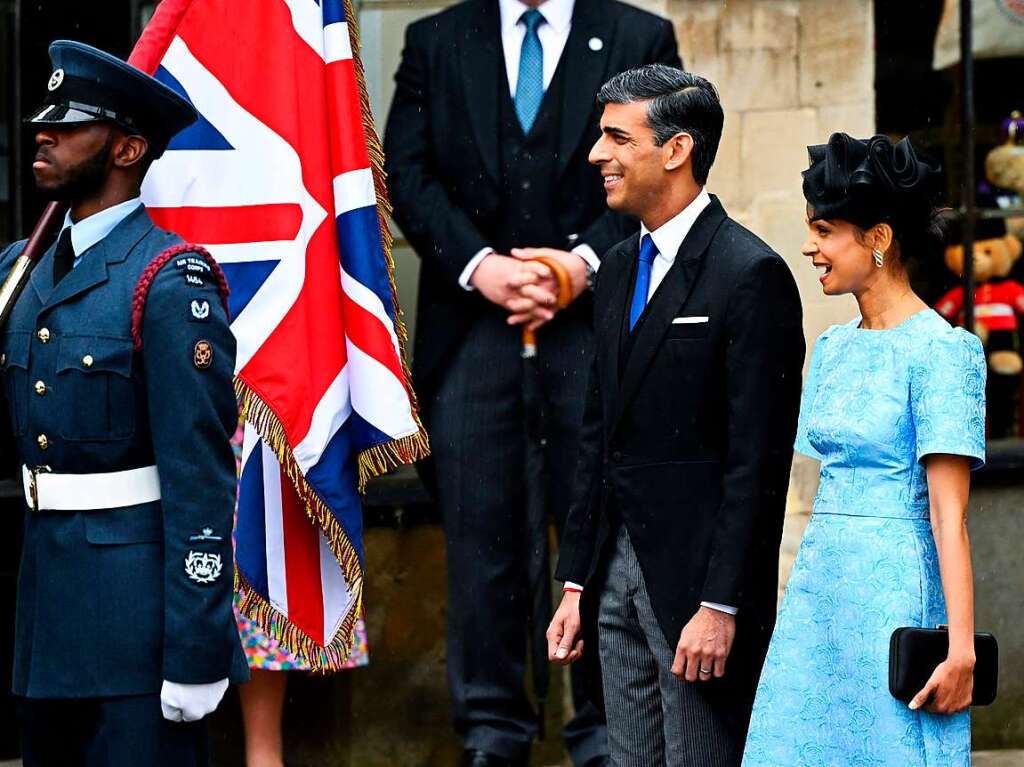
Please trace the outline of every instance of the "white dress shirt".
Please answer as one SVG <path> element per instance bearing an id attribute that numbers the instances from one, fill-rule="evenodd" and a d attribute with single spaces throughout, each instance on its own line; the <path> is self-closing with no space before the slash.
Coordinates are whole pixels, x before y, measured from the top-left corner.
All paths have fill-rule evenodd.
<path id="1" fill-rule="evenodd" d="M 680 247 L 699 215 L 711 202 L 709 193 L 703 187 L 696 198 L 683 210 L 654 231 L 650 231 L 645 225 L 641 224 L 641 239 L 649 234 L 657 247 L 658 253 L 652 264 L 648 296 L 649 301 L 673 264 Z"/>
<path id="2" fill-rule="evenodd" d="M 653 240 L 658 252 L 652 265 L 648 296 L 649 301 L 673 264 L 678 251 L 699 215 L 711 202 L 710 195 L 703 187 L 696 198 L 683 210 L 653 232 L 641 223 L 641 238 L 649 234 Z M 718 603 L 702 601 L 700 605 L 734 615 L 738 612 L 735 607 Z M 565 589 L 582 591 L 582 586 L 568 581 L 564 585 Z"/>
<path id="3" fill-rule="evenodd" d="M 71 242 L 75 257 L 74 266 L 77 266 L 83 254 L 90 248 L 103 239 L 122 221 L 142 204 L 141 197 L 136 197 L 102 210 L 77 222 L 71 220 L 70 209 L 66 214 L 61 233 L 70 226 L 71 232 Z"/>
<path id="4" fill-rule="evenodd" d="M 552 80 L 569 36 L 575 0 L 546 0 L 537 8 L 546 20 L 536 29 L 543 51 L 543 84 L 546 91 Z M 526 26 L 520 22 L 522 15 L 532 8 L 519 0 L 499 0 L 500 30 L 510 94 L 514 100 L 517 85 L 521 48 L 526 32 Z M 473 291 L 470 280 L 475 269 L 484 258 L 494 252 L 493 246 L 486 246 L 476 253 L 460 274 L 459 283 L 466 290 Z M 600 265 L 600 261 L 592 247 L 581 243 L 572 250 L 596 271 Z"/>
<path id="5" fill-rule="evenodd" d="M 545 92 L 551 82 L 569 36 L 575 0 L 546 0 L 537 8 L 546 20 L 536 29 L 543 51 L 543 84 Z M 514 100 L 517 84 L 521 49 L 526 33 L 526 27 L 519 19 L 532 8 L 519 0 L 499 0 L 501 36 L 510 94 Z"/>

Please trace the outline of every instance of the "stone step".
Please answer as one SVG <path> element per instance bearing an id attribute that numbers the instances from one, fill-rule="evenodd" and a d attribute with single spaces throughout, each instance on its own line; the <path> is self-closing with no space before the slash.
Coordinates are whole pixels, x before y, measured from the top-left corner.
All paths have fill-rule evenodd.
<path id="1" fill-rule="evenodd" d="M 999 751 L 983 751 L 975 752 L 972 756 L 973 767 L 1024 767 L 1024 750 L 1001 750 Z"/>

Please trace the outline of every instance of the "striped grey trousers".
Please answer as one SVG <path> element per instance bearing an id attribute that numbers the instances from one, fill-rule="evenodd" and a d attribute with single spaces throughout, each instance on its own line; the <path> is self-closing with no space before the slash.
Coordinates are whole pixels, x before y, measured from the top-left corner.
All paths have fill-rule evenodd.
<path id="1" fill-rule="evenodd" d="M 605 699 L 610 756 L 614 767 L 731 767 L 740 763 L 743 744 L 735 742 L 722 718 L 705 699 L 697 686 L 703 683 L 680 681 L 670 673 L 675 649 L 668 644 L 653 612 L 639 564 L 625 528 L 621 525 L 600 602 L 599 613 L 599 648 Z"/>

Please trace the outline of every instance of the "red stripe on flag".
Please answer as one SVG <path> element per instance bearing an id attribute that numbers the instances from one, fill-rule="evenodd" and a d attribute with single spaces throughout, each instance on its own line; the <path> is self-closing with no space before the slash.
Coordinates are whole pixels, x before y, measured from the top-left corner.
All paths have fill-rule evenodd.
<path id="1" fill-rule="evenodd" d="M 150 74 L 154 74 L 171 43 L 181 20 L 188 11 L 194 0 L 164 0 L 157 6 L 153 15 L 129 56 L 128 63 Z"/>
<path id="2" fill-rule="evenodd" d="M 288 605 L 288 619 L 319 645 L 325 646 L 324 613 L 320 567 L 319 530 L 307 516 L 287 474 L 282 470 L 281 475 L 283 533 Z"/>
<path id="3" fill-rule="evenodd" d="M 362 351 L 382 364 L 404 385 L 405 375 L 390 333 L 378 317 L 350 298 L 346 292 L 344 296 L 345 306 L 345 333 L 349 340 Z"/>
<path id="4" fill-rule="evenodd" d="M 331 168 L 334 176 L 347 172 L 367 168 L 371 165 L 365 141 L 361 106 L 353 59 L 334 61 L 326 67 L 329 98 L 327 102 L 331 143 Z"/>
<path id="5" fill-rule="evenodd" d="M 146 208 L 150 215 L 158 226 L 178 234 L 187 241 L 210 245 L 276 241 L 293 241 L 298 234 L 302 220 L 302 210 L 298 204 L 281 203 L 261 205 L 222 207 L 202 207 Z"/>
<path id="6" fill-rule="evenodd" d="M 297 445 L 308 434 L 314 410 L 347 361 L 345 346 L 339 339 L 344 323 L 334 218 L 327 218 L 315 232 L 307 248 L 305 281 L 298 298 L 263 344 L 238 375 L 272 407 L 284 427 L 290 444 Z"/>

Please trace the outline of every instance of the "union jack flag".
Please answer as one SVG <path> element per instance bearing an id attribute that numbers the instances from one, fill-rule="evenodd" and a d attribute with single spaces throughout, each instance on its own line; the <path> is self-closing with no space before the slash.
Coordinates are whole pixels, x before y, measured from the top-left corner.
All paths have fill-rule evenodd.
<path id="1" fill-rule="evenodd" d="M 362 605 L 363 559 L 360 491 L 368 478 L 429 452 L 404 362 L 404 331 L 397 309 L 380 148 L 368 104 L 350 0 L 163 0 L 129 60 L 188 98 L 200 114 L 198 122 L 175 137 L 148 175 L 142 193 L 155 222 L 212 252 L 229 280 L 232 327 L 238 342 L 235 382 L 245 423 L 236 536 L 236 575 L 244 614 L 319 670 L 335 670 L 345 662 Z"/>

